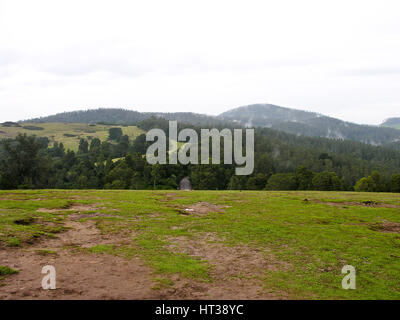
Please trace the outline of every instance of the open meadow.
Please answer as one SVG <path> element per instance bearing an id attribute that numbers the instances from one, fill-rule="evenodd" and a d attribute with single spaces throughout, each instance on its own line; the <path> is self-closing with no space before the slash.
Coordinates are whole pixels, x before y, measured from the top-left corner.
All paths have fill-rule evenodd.
<path id="1" fill-rule="evenodd" d="M 0 191 L 0 299 L 400 299 L 400 198 L 398 194 L 378 193 L 328 192 L 204 191 L 174 191 L 23 190 L 19 191 Z M 57 273 L 57 290 L 43 290 L 41 268 L 46 265 L 53 265 Z M 342 268 L 347 264 L 356 268 L 356 290 L 342 289 Z"/>
<path id="2" fill-rule="evenodd" d="M 101 141 L 106 141 L 109 136 L 109 128 L 121 128 L 123 134 L 128 136 L 132 140 L 144 132 L 135 126 L 104 125 L 100 124 L 70 123 L 22 123 L 17 126 L 12 126 L 0 125 L 0 139 L 14 138 L 19 134 L 35 135 L 38 137 L 47 137 L 52 145 L 55 142 L 62 143 L 66 150 L 78 151 L 80 139 L 91 140 L 97 137 Z"/>

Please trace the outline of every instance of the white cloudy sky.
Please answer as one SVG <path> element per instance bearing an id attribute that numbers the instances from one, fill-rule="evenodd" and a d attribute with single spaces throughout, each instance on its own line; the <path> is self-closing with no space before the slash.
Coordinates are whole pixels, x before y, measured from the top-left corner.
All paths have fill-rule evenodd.
<path id="1" fill-rule="evenodd" d="M 217 114 L 234 107 L 255 103 L 268 103 L 319 112 L 346 120 L 361 123 L 378 124 L 388 117 L 400 115 L 400 2 L 396 0 L 331 1 L 311 0 L 240 1 L 230 0 L 159 0 L 96 1 L 82 0 L 0 0 L 0 121 L 17 120 L 72 110 L 105 107 L 120 107 L 141 111 L 190 111 L 211 114 Z"/>

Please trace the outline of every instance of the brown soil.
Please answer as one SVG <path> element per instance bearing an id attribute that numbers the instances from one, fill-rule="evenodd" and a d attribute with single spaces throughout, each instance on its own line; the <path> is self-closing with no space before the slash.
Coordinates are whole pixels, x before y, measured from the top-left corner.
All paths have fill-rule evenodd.
<path id="1" fill-rule="evenodd" d="M 213 282 L 207 283 L 196 281 L 190 281 L 176 277 L 172 279 L 178 284 L 170 289 L 169 293 L 176 295 L 179 299 L 183 299 L 188 296 L 192 296 L 196 299 L 279 299 L 288 298 L 285 293 L 266 290 L 263 285 L 263 279 L 267 271 L 285 270 L 289 267 L 285 264 L 276 260 L 271 254 L 263 252 L 248 246 L 226 246 L 213 233 L 206 233 L 196 239 L 189 239 L 185 237 L 178 237 L 168 239 L 171 243 L 167 248 L 174 252 L 184 253 L 201 259 L 206 261 L 212 265 L 211 277 Z"/>
<path id="2" fill-rule="evenodd" d="M 99 213 L 91 213 L 87 214 L 73 214 L 69 215 L 69 219 L 73 220 L 77 220 L 89 218 L 104 217 L 117 217 L 119 216 L 114 215 Z"/>
<path id="3" fill-rule="evenodd" d="M 81 212 L 90 211 L 94 211 L 100 209 L 104 209 L 104 207 L 99 207 L 95 204 L 84 205 L 82 204 L 75 204 L 65 208 L 57 208 L 53 209 L 41 208 L 37 209 L 37 212 L 44 213 L 54 213 L 66 211 L 76 211 Z"/>
<path id="4" fill-rule="evenodd" d="M 400 223 L 393 222 L 385 220 L 383 220 L 382 223 L 378 224 L 375 224 L 370 227 L 371 230 L 378 231 L 386 233 L 400 233 Z"/>
<path id="5" fill-rule="evenodd" d="M 45 239 L 23 248 L 0 248 L 0 265 L 6 265 L 20 271 L 18 274 L 12 275 L 1 281 L 0 290 L 0 300 L 7 299 L 131 299 L 286 299 L 286 294 L 264 289 L 262 280 L 266 272 L 288 267 L 278 262 L 267 252 L 262 252 L 247 246 L 225 246 L 214 234 L 204 234 L 196 239 L 176 238 L 168 239 L 172 242 L 168 248 L 176 252 L 183 252 L 205 260 L 212 266 L 211 282 L 188 279 L 175 275 L 169 276 L 174 283 L 171 287 L 154 289 L 158 284 L 153 279 L 159 277 L 137 257 L 131 259 L 105 254 L 96 254 L 84 251 L 87 248 L 102 244 L 111 244 L 117 246 L 130 243 L 135 235 L 129 230 L 120 233 L 102 234 L 96 226 L 96 220 L 77 221 L 71 214 L 65 224 L 67 231 L 59 234 L 57 238 Z M 40 270 L 47 265 L 55 266 L 57 277 L 57 290 L 44 290 L 40 287 L 43 276 Z"/>
<path id="6" fill-rule="evenodd" d="M 67 248 L 71 246 L 75 248 L 87 248 L 101 244 L 120 245 L 132 240 L 132 234 L 112 235 L 102 235 L 95 225 L 95 221 L 88 220 L 83 222 L 69 221 L 65 225 L 69 231 L 59 234 L 57 239 L 45 239 L 25 249 L 14 249 L 8 248 L 0 251 L 0 264 L 9 266 L 20 271 L 19 273 L 8 277 L 2 281 L 3 286 L 0 286 L 0 299 L 146 299 L 156 299 L 158 294 L 151 289 L 154 285 L 152 271 L 136 258 L 130 260 L 106 254 L 93 254 Z M 55 266 L 57 278 L 57 290 L 42 290 L 41 285 L 42 276 L 41 268 L 46 265 Z M 54 250 L 57 254 L 37 254 L 43 250 Z"/>
<path id="7" fill-rule="evenodd" d="M 347 205 L 351 206 L 355 206 L 374 207 L 394 208 L 400 209 L 400 206 L 391 204 L 380 203 L 372 202 L 328 202 L 316 200 L 311 200 L 315 203 L 329 205 L 329 206 L 342 207 Z"/>

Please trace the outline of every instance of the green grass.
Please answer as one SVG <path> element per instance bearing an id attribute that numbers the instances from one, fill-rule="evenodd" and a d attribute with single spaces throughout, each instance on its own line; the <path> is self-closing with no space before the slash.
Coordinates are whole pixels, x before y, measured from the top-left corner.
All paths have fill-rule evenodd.
<path id="1" fill-rule="evenodd" d="M 4 276 L 18 273 L 18 271 L 13 269 L 6 266 L 1 266 L 0 264 L 0 276 Z"/>
<path id="2" fill-rule="evenodd" d="M 273 257 L 282 267 L 264 272 L 263 281 L 266 288 L 278 292 L 286 292 L 290 298 L 319 299 L 400 299 L 400 234 L 395 232 L 383 232 L 373 227 L 387 221 L 400 224 L 400 209 L 355 205 L 331 206 L 322 202 L 359 202 L 372 200 L 381 203 L 400 205 L 400 194 L 337 192 L 195 191 L 191 192 L 171 191 L 138 191 L 44 190 L 36 191 L 0 191 L 0 210 L 0 247 L 10 245 L 10 241 L 19 241 L 19 246 L 27 246 L 38 237 L 56 236 L 59 231 L 54 225 L 50 228 L 48 221 L 60 227 L 71 212 L 61 211 L 53 214 L 37 213 L 37 208 L 61 208 L 71 203 L 98 204 L 103 208 L 95 211 L 111 215 L 108 217 L 95 217 L 96 225 L 103 234 L 132 234 L 129 242 L 122 245 L 100 245 L 87 249 L 88 253 L 114 254 L 129 257 L 140 257 L 154 270 L 156 279 L 165 279 L 156 282 L 156 288 L 171 285 L 169 276 L 175 274 L 186 278 L 209 282 L 214 281 L 212 273 L 213 267 L 212 262 L 171 249 L 171 239 L 178 238 L 190 242 L 205 233 L 214 234 L 226 246 L 246 246 L 255 248 Z M 210 213 L 203 215 L 182 215 L 182 208 L 202 201 L 227 206 L 224 213 Z M 357 274 L 357 290 L 345 290 L 340 287 L 344 276 L 341 272 L 342 267 L 347 264 L 355 266 Z M 15 224 L 15 219 L 34 218 L 35 223 L 26 225 Z"/>
<path id="3" fill-rule="evenodd" d="M 90 248 L 89 247 L 89 251 L 93 253 L 109 253 L 109 254 L 114 252 L 115 246 L 113 245 L 96 245 L 98 246 L 94 246 Z"/>
<path id="4" fill-rule="evenodd" d="M 0 265 L 0 281 L 4 279 L 7 276 L 18 273 L 19 271 L 6 266 L 4 266 Z"/>
<path id="5" fill-rule="evenodd" d="M 118 127 L 122 129 L 124 135 L 128 135 L 131 140 L 132 140 L 144 132 L 135 126 L 101 125 L 90 126 L 89 124 L 75 123 L 45 123 L 31 124 L 25 123 L 18 127 L 5 127 L 0 125 L 0 139 L 16 137 L 18 133 L 30 135 L 35 135 L 39 137 L 48 137 L 51 143 L 56 142 L 63 143 L 65 148 L 75 151 L 79 150 L 78 149 L 80 138 L 89 139 L 98 138 L 102 141 L 106 141 L 108 138 L 108 129 L 114 127 Z M 34 126 L 41 127 L 45 130 L 32 130 L 24 129 L 25 126 Z"/>
<path id="6" fill-rule="evenodd" d="M 36 253 L 39 255 L 44 256 L 48 256 L 57 255 L 57 252 L 53 250 L 43 249 L 39 249 L 41 250 L 36 250 Z"/>

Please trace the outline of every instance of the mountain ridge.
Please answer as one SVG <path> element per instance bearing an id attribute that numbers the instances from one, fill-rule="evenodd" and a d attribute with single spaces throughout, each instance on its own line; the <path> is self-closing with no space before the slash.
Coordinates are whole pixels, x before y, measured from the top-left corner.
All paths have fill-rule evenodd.
<path id="1" fill-rule="evenodd" d="M 82 123 L 103 123 L 119 125 L 137 124 L 146 119 L 153 117 L 157 117 L 195 125 L 211 126 L 238 125 L 245 127 L 265 127 L 301 136 L 320 137 L 333 139 L 357 141 L 373 145 L 385 145 L 400 144 L 400 130 L 386 126 L 377 126 L 357 124 L 345 121 L 314 112 L 283 107 L 271 104 L 252 104 L 231 109 L 216 116 L 190 112 L 141 112 L 119 108 L 81 110 L 61 113 L 53 115 L 24 121 L 32 123 L 49 122 Z"/>

